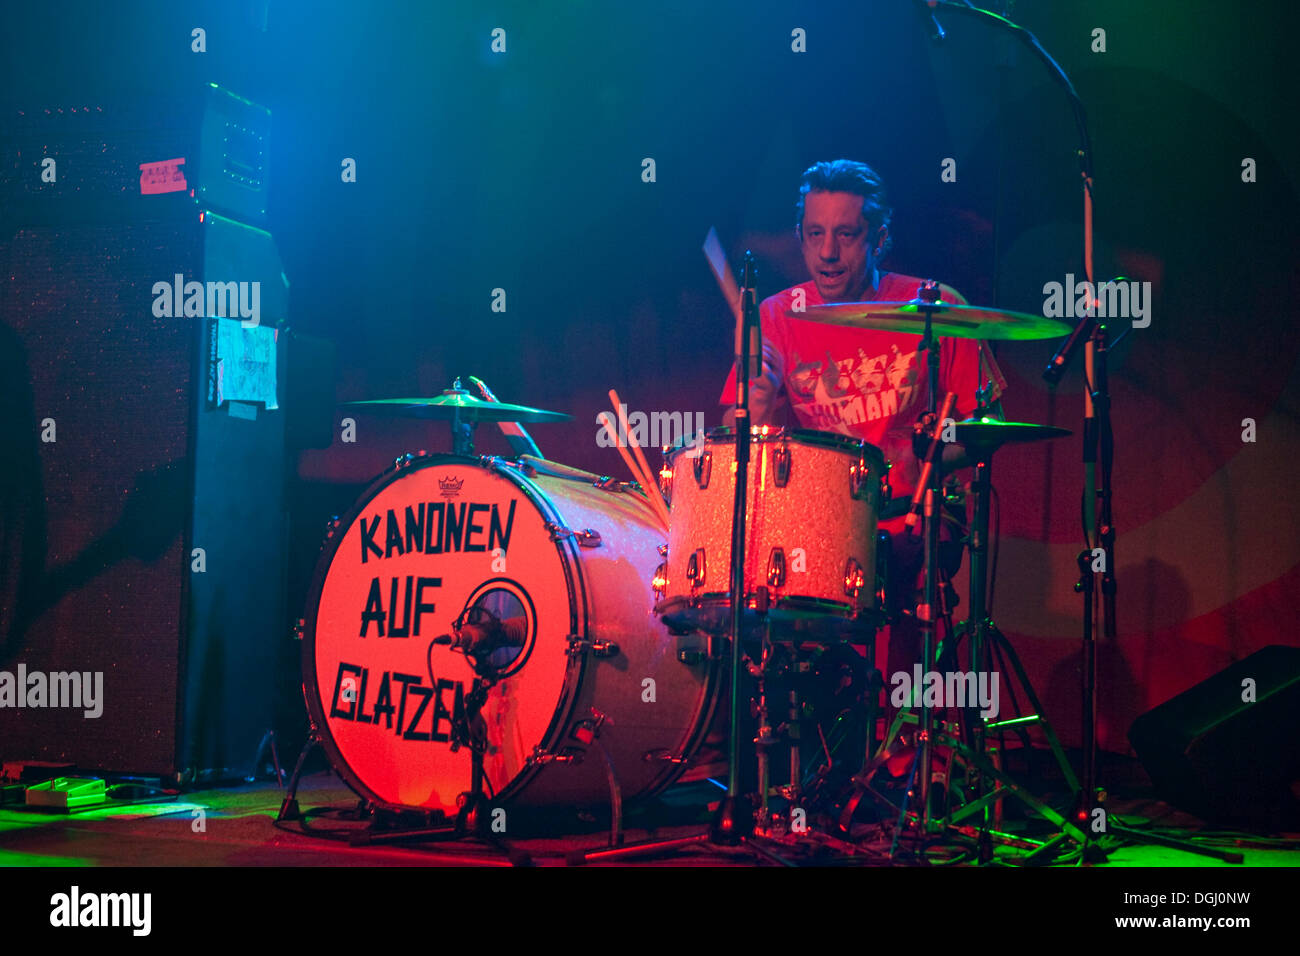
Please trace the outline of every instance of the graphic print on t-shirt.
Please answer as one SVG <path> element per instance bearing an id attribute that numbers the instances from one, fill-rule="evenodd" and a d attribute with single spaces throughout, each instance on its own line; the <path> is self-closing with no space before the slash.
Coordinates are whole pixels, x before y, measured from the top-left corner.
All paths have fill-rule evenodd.
<path id="1" fill-rule="evenodd" d="M 786 378 L 791 406 L 800 420 L 817 429 L 838 431 L 844 426 L 856 425 L 906 413 L 919 399 L 918 383 L 921 359 L 918 351 L 902 352 L 897 345 L 891 345 L 889 353 L 870 355 L 859 347 L 856 356 L 838 358 L 828 348 L 820 360 L 807 361 L 795 350 L 793 367 Z"/>

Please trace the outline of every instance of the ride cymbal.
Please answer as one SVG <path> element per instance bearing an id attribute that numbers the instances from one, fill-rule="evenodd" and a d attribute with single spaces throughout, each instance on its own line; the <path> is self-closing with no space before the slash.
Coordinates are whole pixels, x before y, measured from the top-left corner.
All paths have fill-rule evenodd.
<path id="1" fill-rule="evenodd" d="M 934 334 L 941 337 L 993 340 L 1031 340 L 1057 338 L 1069 334 L 1071 327 L 1068 323 L 1038 315 L 939 301 L 930 324 Z M 919 299 L 903 302 L 848 302 L 809 306 L 802 312 L 786 311 L 788 317 L 823 323 L 920 335 L 925 331 L 925 317 Z"/>

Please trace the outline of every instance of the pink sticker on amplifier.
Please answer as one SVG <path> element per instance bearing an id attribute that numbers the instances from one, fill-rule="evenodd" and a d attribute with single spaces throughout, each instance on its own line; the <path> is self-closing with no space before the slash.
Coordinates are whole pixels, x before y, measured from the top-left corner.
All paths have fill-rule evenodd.
<path id="1" fill-rule="evenodd" d="M 184 174 L 180 167 L 186 162 L 184 157 L 157 162 L 140 164 L 140 190 L 142 195 L 160 194 L 181 191 L 185 191 L 188 187 Z"/>

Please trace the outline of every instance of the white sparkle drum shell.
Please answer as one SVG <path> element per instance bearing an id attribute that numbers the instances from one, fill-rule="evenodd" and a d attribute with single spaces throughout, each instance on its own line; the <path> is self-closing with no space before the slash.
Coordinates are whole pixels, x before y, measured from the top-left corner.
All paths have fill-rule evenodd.
<path id="1" fill-rule="evenodd" d="M 474 604 L 511 623 L 513 641 L 491 655 L 500 679 L 482 710 L 489 740 L 484 767 L 492 805 L 597 805 L 609 799 L 606 765 L 596 746 L 610 754 L 624 801 L 656 792 L 674 780 L 702 739 L 716 703 L 717 679 L 713 667 L 691 652 L 699 637 L 671 635 L 653 613 L 651 581 L 665 537 L 644 497 L 619 485 L 613 491 L 560 466 L 554 474 L 506 461 L 437 455 L 412 459 L 374 483 L 324 544 L 304 616 L 304 691 L 309 712 L 333 765 L 358 794 L 379 806 L 456 812 L 458 797 L 472 786 L 470 748 L 452 749 L 452 725 L 462 713 L 476 675 L 464 654 L 434 640 L 449 633 L 464 610 Z M 597 744 L 590 737 L 598 714 L 604 717 Z"/>
<path id="2" fill-rule="evenodd" d="M 767 587 L 773 608 L 805 619 L 823 617 L 870 620 L 877 605 L 876 529 L 887 467 L 881 451 L 869 443 L 819 432 L 754 428 L 747 483 L 745 594 L 751 600 L 759 587 Z M 669 547 L 663 593 L 666 606 L 701 606 L 728 602 L 735 478 L 734 429 L 714 428 L 698 443 L 676 447 L 667 456 L 662 486 L 671 499 Z"/>

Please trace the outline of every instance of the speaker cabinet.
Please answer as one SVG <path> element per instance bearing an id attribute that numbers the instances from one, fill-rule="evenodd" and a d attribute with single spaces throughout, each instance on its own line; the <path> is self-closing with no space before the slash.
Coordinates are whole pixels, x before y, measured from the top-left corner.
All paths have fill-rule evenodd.
<path id="1" fill-rule="evenodd" d="M 1209 821 L 1250 823 L 1283 826 L 1300 823 L 1300 648 L 1273 645 L 1263 649 L 1137 718 L 1128 736 L 1162 799 Z"/>
<path id="2" fill-rule="evenodd" d="M 284 625 L 284 416 L 276 397 L 286 338 L 275 329 L 287 316 L 287 287 L 270 233 L 233 216 L 258 217 L 264 183 L 248 158 L 266 147 L 257 123 L 265 111 L 219 90 L 196 97 L 188 115 L 151 111 L 137 124 L 113 124 L 120 111 L 91 109 L 73 120 L 57 111 L 22 114 L 4 130 L 6 191 L 25 190 L 0 235 L 0 430 L 0 758 L 70 762 L 82 769 L 155 775 L 184 780 L 226 778 L 248 773 L 272 719 L 277 645 L 288 639 Z M 209 315 L 207 295 L 199 316 L 160 307 L 161 284 L 172 285 L 181 282 L 259 283 L 259 327 Z M 190 156 L 205 141 L 218 159 L 191 167 L 185 191 L 143 192 L 141 165 Z M 61 179 L 38 188 L 14 180 L 32 158 L 20 144 L 31 140 L 58 159 Z M 239 170 L 221 172 L 220 131 L 230 125 L 241 127 Z M 73 168 L 81 156 L 93 156 L 117 178 L 108 184 Z M 216 179 L 206 189 L 200 168 Z"/>

